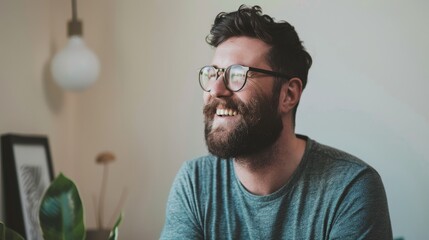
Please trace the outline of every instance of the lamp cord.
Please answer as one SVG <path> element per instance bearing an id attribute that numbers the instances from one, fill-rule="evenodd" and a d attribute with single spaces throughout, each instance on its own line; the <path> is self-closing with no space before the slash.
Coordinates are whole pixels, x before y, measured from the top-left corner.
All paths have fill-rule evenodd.
<path id="1" fill-rule="evenodd" d="M 81 21 L 77 19 L 77 0 L 72 0 L 72 19 L 69 21 L 68 26 L 68 36 L 74 36 L 79 35 L 77 36 L 82 36 L 83 29 Z"/>
<path id="2" fill-rule="evenodd" d="M 77 5 L 76 0 L 72 0 L 72 20 L 75 21 L 77 20 Z"/>

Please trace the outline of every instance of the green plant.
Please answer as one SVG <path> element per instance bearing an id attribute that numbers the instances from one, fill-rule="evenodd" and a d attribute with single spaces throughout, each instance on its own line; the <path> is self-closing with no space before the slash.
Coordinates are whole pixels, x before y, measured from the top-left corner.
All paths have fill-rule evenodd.
<path id="1" fill-rule="evenodd" d="M 93 199 L 94 207 L 97 229 L 101 230 L 106 228 L 104 216 L 104 201 L 106 197 L 106 194 L 109 171 L 109 165 L 117 159 L 114 153 L 109 151 L 105 151 L 98 154 L 95 159 L 96 164 L 102 165 L 103 167 L 102 181 L 101 184 L 100 193 L 98 197 L 98 205 L 97 202 L 97 198 L 94 194 Z M 112 226 L 115 216 L 119 215 L 121 209 L 124 203 L 127 196 L 127 191 L 125 187 L 122 192 L 120 199 L 110 220 L 107 226 Z"/>
<path id="2" fill-rule="evenodd" d="M 57 240 L 61 239 L 68 240 L 81 240 L 85 239 L 84 212 L 83 206 L 77 189 L 75 184 L 61 173 L 60 173 L 50 185 L 42 199 L 39 211 L 40 224 L 43 234 L 44 240 Z M 117 220 L 115 225 L 111 231 L 109 240 L 116 240 L 118 235 L 118 226 L 123 216 L 120 215 Z"/>

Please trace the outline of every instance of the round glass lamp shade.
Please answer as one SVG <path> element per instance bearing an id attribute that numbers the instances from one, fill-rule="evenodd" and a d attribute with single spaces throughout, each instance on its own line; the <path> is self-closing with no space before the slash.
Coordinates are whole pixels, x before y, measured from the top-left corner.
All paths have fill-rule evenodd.
<path id="1" fill-rule="evenodd" d="M 80 36 L 70 36 L 67 46 L 55 55 L 52 61 L 51 67 L 51 71 L 54 79 L 63 89 L 75 91 L 83 90 L 93 84 L 98 78 L 100 67 L 99 61 L 97 57 L 86 45 Z"/>

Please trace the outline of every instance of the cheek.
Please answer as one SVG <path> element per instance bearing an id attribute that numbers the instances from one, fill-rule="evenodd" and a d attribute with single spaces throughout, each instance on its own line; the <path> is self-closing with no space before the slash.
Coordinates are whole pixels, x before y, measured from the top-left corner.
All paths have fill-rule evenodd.
<path id="1" fill-rule="evenodd" d="M 257 79 L 260 81 L 250 81 L 248 80 L 244 88 L 242 89 L 249 92 L 249 94 L 257 94 L 262 95 L 267 97 L 271 95 L 272 93 L 273 85 L 273 81 L 269 79 L 265 78 L 260 78 L 262 79 Z"/>
<path id="2" fill-rule="evenodd" d="M 271 97 L 271 92 L 266 92 L 265 89 L 258 84 L 252 84 L 249 84 L 248 88 L 241 91 L 239 96 L 237 97 L 243 102 L 248 103 L 256 98 L 262 99 L 260 98 L 262 98 L 266 99 L 270 97 Z"/>

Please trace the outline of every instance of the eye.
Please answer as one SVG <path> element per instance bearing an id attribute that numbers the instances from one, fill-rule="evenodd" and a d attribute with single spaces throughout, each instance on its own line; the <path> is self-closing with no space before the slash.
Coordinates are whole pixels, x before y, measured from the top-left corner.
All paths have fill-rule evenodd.
<path id="1" fill-rule="evenodd" d="M 208 72 L 207 75 L 208 79 L 213 80 L 214 80 L 218 77 L 217 76 L 216 72 L 212 71 Z"/>
<path id="2" fill-rule="evenodd" d="M 247 73 L 247 77 L 249 78 L 253 78 L 257 77 L 257 73 L 250 71 Z"/>

